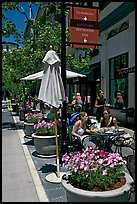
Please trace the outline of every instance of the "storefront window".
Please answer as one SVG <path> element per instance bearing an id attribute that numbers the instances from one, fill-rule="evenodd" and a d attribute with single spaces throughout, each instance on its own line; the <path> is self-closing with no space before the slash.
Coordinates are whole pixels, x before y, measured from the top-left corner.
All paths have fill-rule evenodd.
<path id="1" fill-rule="evenodd" d="M 111 106 L 112 104 L 114 108 L 122 109 L 127 107 L 128 101 L 127 102 L 128 96 L 128 77 L 127 73 L 125 74 L 120 74 L 120 70 L 128 67 L 128 53 L 123 53 L 125 54 L 120 55 L 109 60 L 110 70 L 110 100 Z"/>

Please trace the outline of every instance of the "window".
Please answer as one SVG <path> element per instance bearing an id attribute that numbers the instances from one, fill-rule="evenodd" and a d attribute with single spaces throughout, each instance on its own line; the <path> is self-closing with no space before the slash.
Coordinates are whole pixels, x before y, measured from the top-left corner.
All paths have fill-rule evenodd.
<path id="1" fill-rule="evenodd" d="M 127 107 L 128 101 L 127 102 L 128 96 L 128 74 L 123 74 L 121 75 L 119 71 L 124 68 L 127 68 L 128 66 L 128 53 L 123 53 L 125 54 L 120 55 L 109 60 L 110 74 L 110 102 L 112 106 L 113 104 L 115 108 L 122 109 L 125 107 Z"/>

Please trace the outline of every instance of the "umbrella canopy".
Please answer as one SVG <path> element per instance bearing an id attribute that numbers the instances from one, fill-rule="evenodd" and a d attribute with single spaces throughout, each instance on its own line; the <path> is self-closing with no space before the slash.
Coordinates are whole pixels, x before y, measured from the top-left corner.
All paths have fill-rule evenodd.
<path id="1" fill-rule="evenodd" d="M 57 177 L 60 178 L 59 165 L 58 143 L 57 126 L 57 108 L 59 108 L 62 104 L 64 100 L 65 102 L 66 97 L 65 96 L 65 92 L 64 88 L 60 71 L 60 60 L 58 56 L 55 51 L 51 49 L 46 54 L 42 62 L 46 65 L 45 66 L 42 76 L 41 80 L 42 79 L 38 98 L 44 102 L 45 103 L 53 107 L 54 107 L 54 119 L 55 125 L 54 123 L 55 128 L 56 142 L 56 151 L 57 169 Z"/>
<path id="2" fill-rule="evenodd" d="M 43 73 L 43 71 L 40 71 L 35 73 L 22 78 L 20 79 L 23 80 L 29 80 L 42 79 Z M 66 71 L 66 77 L 67 79 L 71 78 L 80 77 L 85 77 L 87 76 L 76 72 L 75 72 L 67 70 Z"/>
<path id="3" fill-rule="evenodd" d="M 40 87 L 39 94 L 38 98 L 47 104 L 52 106 L 56 108 L 59 108 L 60 104 L 61 106 L 64 100 L 65 102 L 65 92 L 61 76 L 60 69 L 60 60 L 55 51 L 53 50 L 49 50 L 45 56 L 42 62 L 45 63 L 45 69 L 42 76 L 41 86 Z"/>

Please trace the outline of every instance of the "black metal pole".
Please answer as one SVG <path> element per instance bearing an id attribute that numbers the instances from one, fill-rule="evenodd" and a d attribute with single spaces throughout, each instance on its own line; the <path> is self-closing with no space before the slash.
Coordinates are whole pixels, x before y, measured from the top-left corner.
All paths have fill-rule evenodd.
<path id="1" fill-rule="evenodd" d="M 65 9 L 65 4 L 63 2 L 59 5 L 61 5 L 61 16 L 62 20 L 61 27 L 61 74 L 62 78 L 65 91 L 65 95 L 66 93 L 66 26 Z M 62 135 L 61 146 L 60 157 L 61 159 L 62 155 L 68 151 L 67 139 L 67 135 L 66 118 L 66 101 L 64 101 L 62 109 Z"/>

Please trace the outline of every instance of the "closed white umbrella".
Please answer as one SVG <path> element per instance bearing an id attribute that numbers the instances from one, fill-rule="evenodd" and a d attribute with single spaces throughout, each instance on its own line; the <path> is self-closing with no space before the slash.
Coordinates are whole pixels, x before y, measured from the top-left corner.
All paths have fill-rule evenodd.
<path id="1" fill-rule="evenodd" d="M 60 62 L 61 62 L 58 56 L 55 51 L 51 49 L 46 54 L 42 62 L 44 63 L 45 67 L 44 66 L 44 71 L 42 77 L 40 89 L 38 98 L 44 102 L 45 103 L 53 107 L 54 109 L 54 118 L 55 126 L 56 144 L 56 152 L 57 170 L 57 174 L 56 178 L 54 173 L 51 178 L 50 174 L 46 177 L 48 181 L 57 182 L 58 178 L 60 183 L 61 179 L 60 178 L 59 165 L 59 161 L 58 144 L 57 125 L 57 108 L 59 108 L 65 100 L 65 92 L 64 88 L 60 71 Z"/>
<path id="2" fill-rule="evenodd" d="M 59 107 L 65 100 L 65 92 L 61 76 L 60 69 L 60 60 L 55 51 L 53 50 L 49 50 L 45 56 L 42 62 L 45 63 L 45 69 L 42 76 L 41 86 L 40 87 L 39 94 L 38 98 L 49 105 L 50 105 L 56 108 L 60 108 Z"/>

